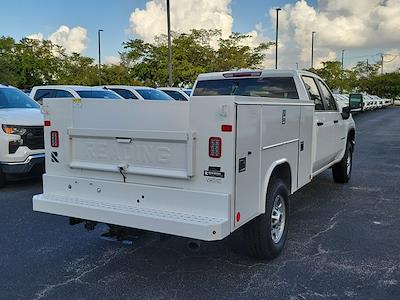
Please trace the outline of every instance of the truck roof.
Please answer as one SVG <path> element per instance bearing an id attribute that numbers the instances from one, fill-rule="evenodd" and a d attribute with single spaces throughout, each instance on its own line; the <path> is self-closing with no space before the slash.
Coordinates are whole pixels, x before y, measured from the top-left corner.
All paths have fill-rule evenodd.
<path id="1" fill-rule="evenodd" d="M 319 77 L 315 74 L 307 71 L 300 70 L 286 69 L 281 70 L 269 69 L 265 69 L 263 70 L 243 70 L 233 71 L 217 72 L 201 74 L 198 76 L 198 80 L 201 81 L 206 80 L 210 80 L 227 79 L 235 77 L 246 77 L 248 78 L 255 77 L 282 76 L 312 75 L 314 77 Z"/>
<path id="2" fill-rule="evenodd" d="M 42 86 L 36 86 L 33 88 L 40 89 L 38 88 L 49 89 L 70 89 L 75 91 L 94 90 L 101 89 L 98 87 L 83 86 L 77 85 L 44 85 Z"/>
<path id="3" fill-rule="evenodd" d="M 118 88 L 127 89 L 131 88 L 136 89 L 153 89 L 155 88 L 144 86 L 137 86 L 121 85 L 104 85 L 102 86 L 97 86 L 97 88 L 102 88 L 100 87 L 107 88 Z"/>

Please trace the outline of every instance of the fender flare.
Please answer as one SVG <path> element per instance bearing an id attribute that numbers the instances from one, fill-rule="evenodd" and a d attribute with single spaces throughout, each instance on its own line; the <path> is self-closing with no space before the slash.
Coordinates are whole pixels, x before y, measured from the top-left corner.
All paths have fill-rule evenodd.
<path id="1" fill-rule="evenodd" d="M 282 159 L 277 160 L 272 163 L 267 170 L 263 179 L 261 189 L 260 200 L 260 210 L 261 214 L 265 213 L 265 208 L 266 200 L 265 200 L 270 179 L 272 174 L 276 167 L 277 167 L 285 163 L 289 165 L 290 170 L 291 170 L 290 165 L 287 159 L 286 158 L 282 158 Z M 288 186 L 289 190 L 293 188 Z"/>

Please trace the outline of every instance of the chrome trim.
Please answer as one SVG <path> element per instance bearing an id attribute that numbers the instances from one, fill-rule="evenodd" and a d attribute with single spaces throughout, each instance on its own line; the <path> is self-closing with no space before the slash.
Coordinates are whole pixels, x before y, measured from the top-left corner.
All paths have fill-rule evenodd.
<path id="1" fill-rule="evenodd" d="M 30 163 L 33 159 L 36 159 L 45 158 L 45 154 L 44 153 L 42 154 L 34 154 L 29 156 L 24 160 L 26 161 L 20 162 L 3 162 L 0 164 L 5 165 L 22 165 Z"/>
<path id="2" fill-rule="evenodd" d="M 291 140 L 275 144 L 268 146 L 262 148 L 262 150 L 265 150 L 280 146 L 292 143 L 297 142 L 300 140 L 298 139 L 295 139 Z"/>

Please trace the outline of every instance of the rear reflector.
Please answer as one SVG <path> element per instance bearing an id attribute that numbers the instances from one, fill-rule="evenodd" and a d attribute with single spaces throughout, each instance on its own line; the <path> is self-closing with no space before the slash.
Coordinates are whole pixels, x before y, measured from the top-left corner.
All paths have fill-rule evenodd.
<path id="1" fill-rule="evenodd" d="M 224 72 L 223 77 L 228 78 L 248 77 L 260 77 L 262 73 L 263 72 L 258 71 L 256 72 L 243 72 L 225 73 Z"/>
<path id="2" fill-rule="evenodd" d="M 49 127 L 51 126 L 51 121 L 49 120 L 45 120 L 44 122 L 44 126 Z"/>
<path id="3" fill-rule="evenodd" d="M 224 124 L 225 125 L 221 125 L 221 131 L 224 132 L 232 132 L 232 125 L 228 125 Z"/>
<path id="4" fill-rule="evenodd" d="M 51 139 L 51 146 L 54 147 L 59 147 L 59 135 L 58 131 L 51 131 L 50 135 Z"/>
<path id="5" fill-rule="evenodd" d="M 209 140 L 209 157 L 214 158 L 220 158 L 222 155 L 222 139 L 219 137 L 210 137 Z"/>
<path id="6" fill-rule="evenodd" d="M 236 217 L 236 222 L 240 222 L 241 216 L 240 212 L 237 212 Z"/>

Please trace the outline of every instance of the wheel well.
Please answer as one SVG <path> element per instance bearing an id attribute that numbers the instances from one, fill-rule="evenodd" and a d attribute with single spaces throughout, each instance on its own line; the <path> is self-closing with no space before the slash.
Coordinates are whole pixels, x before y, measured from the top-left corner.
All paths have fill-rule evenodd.
<path id="1" fill-rule="evenodd" d="M 278 178 L 283 180 L 283 181 L 286 185 L 290 193 L 291 189 L 291 186 L 292 182 L 290 165 L 286 162 L 275 167 L 272 173 L 271 174 L 270 180 L 273 178 Z"/>

